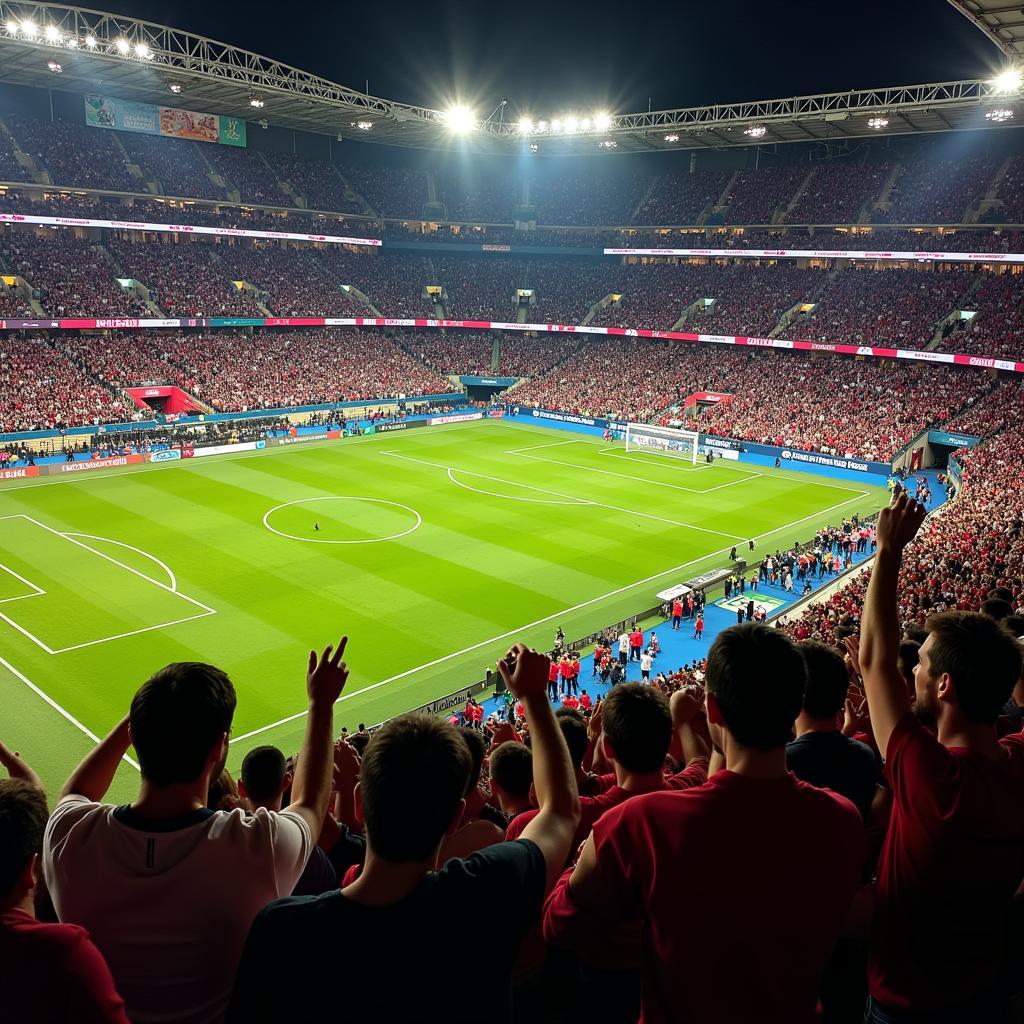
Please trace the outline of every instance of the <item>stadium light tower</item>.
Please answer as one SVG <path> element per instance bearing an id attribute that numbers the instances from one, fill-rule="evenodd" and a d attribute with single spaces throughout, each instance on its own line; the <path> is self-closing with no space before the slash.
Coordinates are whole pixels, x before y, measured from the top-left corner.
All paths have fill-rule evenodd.
<path id="1" fill-rule="evenodd" d="M 1017 92 L 1021 90 L 1022 82 L 1022 74 L 1020 69 L 1016 68 L 1009 68 L 993 78 L 991 83 L 997 92 L 1004 94 L 1009 94 Z"/>

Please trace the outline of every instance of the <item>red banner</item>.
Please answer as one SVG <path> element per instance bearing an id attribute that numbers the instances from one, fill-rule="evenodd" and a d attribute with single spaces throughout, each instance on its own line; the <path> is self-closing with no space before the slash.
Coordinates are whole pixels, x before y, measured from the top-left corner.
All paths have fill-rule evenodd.
<path id="1" fill-rule="evenodd" d="M 34 466 L 19 468 L 6 468 L 0 469 L 0 479 L 14 479 L 40 476 L 38 467 Z"/>

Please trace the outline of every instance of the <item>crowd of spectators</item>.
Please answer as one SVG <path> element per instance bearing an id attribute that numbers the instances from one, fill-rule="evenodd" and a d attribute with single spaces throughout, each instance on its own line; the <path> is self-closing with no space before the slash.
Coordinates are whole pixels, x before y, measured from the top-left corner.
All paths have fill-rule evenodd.
<path id="1" fill-rule="evenodd" d="M 35 312 L 28 301 L 12 289 L 8 288 L 4 283 L 0 281 L 0 318 L 30 318 L 34 316 Z"/>
<path id="2" fill-rule="evenodd" d="M 203 158 L 199 147 L 205 144 L 183 139 L 175 139 L 130 132 L 125 132 L 118 135 L 131 160 L 142 169 L 146 178 L 157 181 L 164 195 L 214 200 L 224 200 L 226 190 L 217 186 L 210 179 L 210 167 Z"/>
<path id="3" fill-rule="evenodd" d="M 254 203 L 275 206 L 293 206 L 291 198 L 283 189 L 276 174 L 260 153 L 237 147 L 210 144 L 203 153 L 216 172 L 226 183 L 228 190 L 236 189 L 243 203 Z"/>
<path id="4" fill-rule="evenodd" d="M 432 300 L 424 295 L 424 285 L 441 283 L 427 280 L 430 275 L 427 263 L 422 256 L 399 253 L 354 253 L 336 246 L 328 246 L 316 250 L 313 257 L 334 279 L 344 284 L 354 285 L 367 296 L 373 307 L 388 318 L 415 318 L 435 316 Z M 368 315 L 365 309 L 354 315 Z"/>
<path id="5" fill-rule="evenodd" d="M 974 292 L 965 302 L 968 310 L 977 313 L 973 319 L 959 321 L 956 330 L 946 336 L 938 347 L 942 350 L 1024 361 L 1024 273 L 985 274 Z"/>
<path id="6" fill-rule="evenodd" d="M 924 348 L 935 334 L 939 323 L 956 310 L 963 308 L 975 279 L 972 272 L 946 265 L 941 272 L 928 272 L 890 267 L 881 269 L 847 268 L 829 276 L 813 310 L 799 317 L 790 329 L 792 337 L 833 343 L 877 345 L 895 347 Z"/>
<path id="7" fill-rule="evenodd" d="M 872 217 L 873 221 L 901 224 L 957 224 L 963 222 L 968 208 L 985 194 L 998 166 L 998 162 L 986 158 L 964 157 L 957 160 L 917 160 L 900 163 L 889 199 L 891 205 L 887 211 L 875 210 Z"/>
<path id="8" fill-rule="evenodd" d="M 151 300 L 167 315 L 180 317 L 231 316 L 262 316 L 255 293 L 237 287 L 217 258 L 214 245 L 173 236 L 174 240 L 168 243 L 140 243 L 132 240 L 110 239 L 107 245 L 125 275 L 139 282 L 149 290 Z"/>
<path id="9" fill-rule="evenodd" d="M 809 166 L 801 164 L 796 166 L 770 167 L 741 171 L 730 186 L 725 213 L 725 224 L 771 224 L 776 211 L 787 206 L 794 197 L 810 170 Z"/>
<path id="10" fill-rule="evenodd" d="M 598 260 L 580 260 L 532 259 L 527 270 L 527 283 L 534 291 L 534 302 L 530 305 L 529 322 L 542 322 L 580 324 L 592 305 L 609 294 L 617 293 L 622 271 L 621 266 Z"/>
<path id="11" fill-rule="evenodd" d="M 857 224 L 860 211 L 868 201 L 878 198 L 891 171 L 891 165 L 885 162 L 853 161 L 834 161 L 818 164 L 813 175 L 801 192 L 796 207 L 785 215 L 788 222 L 803 224 Z"/>
<path id="12" fill-rule="evenodd" d="M 715 267 L 704 289 L 707 295 L 716 299 L 714 305 L 706 308 L 693 322 L 687 321 L 686 329 L 695 329 L 708 333 L 758 337 L 765 337 L 776 328 L 783 314 L 797 304 L 809 300 L 825 280 L 827 271 L 783 263 L 765 266 L 742 262 L 722 267 Z"/>
<path id="13" fill-rule="evenodd" d="M 124 288 L 118 283 L 116 269 L 106 249 L 87 239 L 80 239 L 70 231 L 59 229 L 43 229 L 46 234 L 38 235 L 31 231 L 17 229 L 0 234 L 0 258 L 14 274 L 27 280 L 45 312 L 53 316 L 78 316 L 119 317 L 145 315 L 145 303 L 133 290 Z"/>
<path id="14" fill-rule="evenodd" d="M 516 218 L 516 207 L 522 203 L 523 179 L 513 171 L 493 169 L 476 171 L 465 169 L 446 172 L 442 178 L 442 199 L 448 219 L 453 221 L 472 222 L 491 224 L 511 224 Z M 487 241 L 500 243 L 506 240 L 489 231 Z"/>
<path id="15" fill-rule="evenodd" d="M 330 162 L 293 155 L 267 152 L 263 155 L 281 179 L 287 182 L 292 189 L 303 197 L 309 209 L 334 211 L 344 213 L 362 213 L 362 206 L 356 199 L 347 197 L 344 183 L 336 168 Z"/>
<path id="16" fill-rule="evenodd" d="M 32 182 L 32 173 L 17 160 L 14 146 L 11 140 L 0 126 L 0 181 L 7 182 Z"/>
<path id="17" fill-rule="evenodd" d="M 342 175 L 354 191 L 364 199 L 379 217 L 420 219 L 423 215 L 424 207 L 428 200 L 428 186 L 425 172 L 419 169 L 353 164 L 342 167 Z"/>
<path id="18" fill-rule="evenodd" d="M 537 223 L 559 225 L 624 225 L 632 222 L 634 214 L 652 184 L 653 176 L 633 170 L 607 171 L 594 171 L 585 175 L 568 171 L 554 164 L 549 168 L 532 172 L 529 176 L 529 203 L 537 209 Z"/>
<path id="19" fill-rule="evenodd" d="M 445 309 L 449 318 L 515 322 L 518 305 L 517 289 L 525 286 L 525 265 L 523 261 L 499 257 L 475 259 L 441 256 L 433 260 L 437 276 L 445 291 Z"/>
<path id="20" fill-rule="evenodd" d="M 1011 158 L 1007 171 L 999 183 L 996 195 L 1000 203 L 998 215 L 991 213 L 984 215 L 981 219 L 987 222 L 999 221 L 1005 223 L 1024 223 L 1024 156 L 1018 155 Z"/>
<path id="21" fill-rule="evenodd" d="M 634 216 L 634 223 L 641 225 L 695 225 L 703 211 L 718 201 L 734 172 L 727 170 L 712 171 L 670 172 L 658 177 L 644 197 Z"/>
<path id="22" fill-rule="evenodd" d="M 55 184 L 89 188 L 103 188 L 121 191 L 142 191 L 142 183 L 129 173 L 123 151 L 119 146 L 114 133 L 59 119 L 46 123 L 20 114 L 8 114 L 6 122 L 20 148 L 34 158 L 39 167 L 49 172 L 50 180 Z"/>
<path id="23" fill-rule="evenodd" d="M 132 411 L 111 389 L 99 383 L 71 358 L 57 349 L 48 339 L 14 338 L 0 335 L 0 431 L 7 432 L 58 429 L 65 426 L 106 423 L 129 419 Z"/>
<path id="24" fill-rule="evenodd" d="M 383 334 L 326 329 L 285 333 L 258 331 L 251 335 L 190 333 L 159 341 L 168 361 L 180 369 L 184 388 L 218 411 L 246 411 L 255 409 L 444 393 L 450 390 L 450 383 L 435 371 L 419 363 Z"/>

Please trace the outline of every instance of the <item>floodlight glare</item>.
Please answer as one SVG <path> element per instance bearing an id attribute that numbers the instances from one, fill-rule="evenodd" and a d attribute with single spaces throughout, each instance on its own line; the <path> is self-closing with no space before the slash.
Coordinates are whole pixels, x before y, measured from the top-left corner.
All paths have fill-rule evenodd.
<path id="1" fill-rule="evenodd" d="M 135 47 L 135 55 L 141 59 L 149 59 L 152 55 L 150 48 L 144 43 L 138 43 Z"/>
<path id="2" fill-rule="evenodd" d="M 888 118 L 881 116 L 876 116 L 868 119 L 868 126 L 876 130 L 881 129 L 887 126 L 889 122 Z"/>
<path id="3" fill-rule="evenodd" d="M 518 127 L 520 134 L 524 135 L 528 135 L 532 133 L 534 129 L 533 121 L 528 117 L 524 117 L 519 120 Z"/>
<path id="4" fill-rule="evenodd" d="M 574 116 L 569 115 L 565 120 L 564 126 L 566 132 L 572 133 L 576 131 L 578 127 L 578 119 Z"/>
<path id="5" fill-rule="evenodd" d="M 997 92 L 1008 94 L 1020 91 L 1022 84 L 1022 75 L 1020 70 L 1015 68 L 1011 68 L 1001 73 L 991 80 L 991 83 Z"/>
<path id="6" fill-rule="evenodd" d="M 471 110 L 465 106 L 457 105 L 448 109 L 445 114 L 445 120 L 450 130 L 456 133 L 465 133 L 472 130 L 475 126 L 476 121 L 475 116 Z"/>
<path id="7" fill-rule="evenodd" d="M 5 25 L 5 28 L 8 34 L 12 36 L 16 36 L 18 32 L 18 26 L 16 22 L 12 21 L 8 21 Z"/>
<path id="8" fill-rule="evenodd" d="M 92 49 L 96 48 L 97 44 L 97 40 L 92 34 L 87 35 L 85 41 L 88 48 Z"/>
<path id="9" fill-rule="evenodd" d="M 592 125 L 591 119 L 587 117 L 583 117 L 580 122 L 580 130 L 586 131 L 590 129 Z"/>
<path id="10" fill-rule="evenodd" d="M 752 138 L 762 138 L 766 133 L 767 129 L 762 125 L 754 125 L 744 130 L 744 134 Z"/>
<path id="11" fill-rule="evenodd" d="M 1008 109 L 994 109 L 989 111 L 985 115 L 986 119 L 994 123 L 999 124 L 1009 120 L 1013 118 L 1013 111 Z"/>
<path id="12" fill-rule="evenodd" d="M 551 125 L 551 130 L 554 132 L 561 132 L 563 125 L 562 119 L 557 118 L 552 120 Z"/>
<path id="13" fill-rule="evenodd" d="M 126 38 L 122 37 L 115 40 L 115 45 L 118 52 L 124 55 L 129 53 L 130 49 L 130 43 Z"/>
<path id="14" fill-rule="evenodd" d="M 32 39 L 37 35 L 38 29 L 34 22 L 27 20 L 21 23 L 21 31 L 27 38 Z"/>
<path id="15" fill-rule="evenodd" d="M 77 48 L 79 44 L 77 39 L 71 36 L 66 42 L 67 47 L 71 49 Z"/>
<path id="16" fill-rule="evenodd" d="M 664 141 L 672 143 L 679 141 L 679 134 L 672 132 L 674 133 L 669 133 L 664 136 Z"/>
<path id="17" fill-rule="evenodd" d="M 537 126 L 537 130 L 539 133 L 543 133 L 547 132 L 549 126 L 547 121 L 541 120 Z"/>
<path id="18" fill-rule="evenodd" d="M 611 124 L 611 118 L 606 112 L 599 112 L 594 115 L 593 120 L 593 126 L 595 130 L 600 131 L 607 130 Z"/>
<path id="19" fill-rule="evenodd" d="M 60 39 L 60 33 L 57 27 L 53 25 L 47 25 L 44 31 L 44 35 L 47 41 L 51 42 L 55 42 Z"/>
<path id="20" fill-rule="evenodd" d="M 168 87 L 171 92 L 176 95 L 181 93 L 182 89 L 182 85 L 178 83 L 171 83 Z"/>
<path id="21" fill-rule="evenodd" d="M 61 74 L 63 69 L 62 70 L 62 65 L 55 61 L 49 61 L 47 66 L 50 71 L 55 74 Z"/>

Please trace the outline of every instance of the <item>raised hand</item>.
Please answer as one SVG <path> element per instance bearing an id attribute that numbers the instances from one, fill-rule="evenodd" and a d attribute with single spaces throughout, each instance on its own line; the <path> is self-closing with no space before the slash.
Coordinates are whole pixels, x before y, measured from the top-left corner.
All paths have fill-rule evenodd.
<path id="1" fill-rule="evenodd" d="M 348 636 L 343 636 L 335 650 L 331 645 L 327 645 L 319 659 L 314 650 L 310 650 L 307 673 L 307 692 L 310 703 L 333 705 L 341 694 L 349 676 L 347 664 L 341 660 L 348 642 Z"/>
<path id="2" fill-rule="evenodd" d="M 673 723 L 676 728 L 688 724 L 703 713 L 703 703 L 701 691 L 695 687 L 682 687 L 673 693 L 670 700 L 670 707 Z"/>
<path id="3" fill-rule="evenodd" d="M 588 741 L 594 742 L 601 736 L 603 729 L 603 702 L 596 705 L 587 723 Z"/>
<path id="4" fill-rule="evenodd" d="M 336 781 L 354 785 L 358 778 L 361 762 L 358 752 L 345 740 L 341 739 L 335 742 L 333 760 Z"/>
<path id="5" fill-rule="evenodd" d="M 861 667 L 859 658 L 860 646 L 860 640 L 859 635 L 845 637 L 844 643 L 847 653 L 846 659 L 848 666 L 859 679 L 862 675 Z"/>
<path id="6" fill-rule="evenodd" d="M 899 554 L 914 537 L 924 520 L 926 513 L 924 505 L 909 497 L 905 490 L 899 489 L 894 491 L 890 506 L 881 510 L 876 527 L 878 551 L 891 551 Z"/>
<path id="7" fill-rule="evenodd" d="M 12 752 L 0 741 L 0 763 L 6 770 L 10 778 L 24 781 L 39 789 L 44 788 L 40 779 L 29 765 L 21 758 L 20 753 L 16 751 Z"/>
<path id="8" fill-rule="evenodd" d="M 497 662 L 498 669 L 506 685 L 513 695 L 523 702 L 540 697 L 547 700 L 548 674 L 550 659 L 521 643 L 517 643 L 510 648 L 505 658 Z"/>

